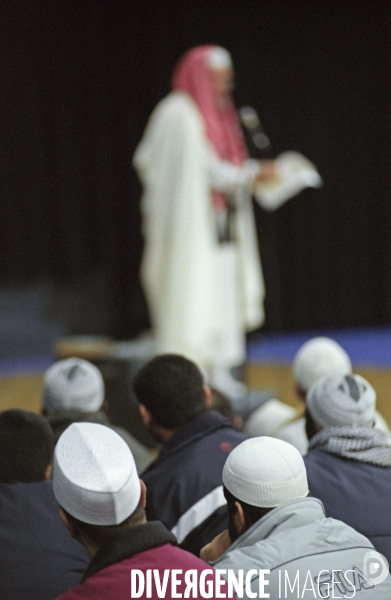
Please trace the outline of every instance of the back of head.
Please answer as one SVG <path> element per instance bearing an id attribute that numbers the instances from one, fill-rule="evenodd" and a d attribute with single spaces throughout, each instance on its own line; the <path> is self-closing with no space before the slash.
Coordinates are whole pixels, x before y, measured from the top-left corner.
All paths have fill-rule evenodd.
<path id="1" fill-rule="evenodd" d="M 0 483 L 35 482 L 44 480 L 46 471 L 51 462 L 54 444 L 53 439 L 53 433 L 49 425 L 44 418 L 30 411 L 15 409 L 5 411 L 0 413 Z"/>
<path id="2" fill-rule="evenodd" d="M 96 412 L 102 405 L 104 398 L 104 385 L 103 378 L 98 368 L 94 365 L 85 360 L 78 358 L 69 358 L 57 362 L 50 367 L 46 372 L 44 377 L 43 398 L 43 404 L 44 414 L 49 416 L 57 411 L 70 410 L 78 410 L 82 412 Z"/>
<path id="3" fill-rule="evenodd" d="M 165 354 L 156 357 L 141 368 L 134 378 L 133 386 L 138 402 L 146 407 L 151 414 L 156 425 L 171 430 L 175 430 L 206 410 L 204 391 L 203 387 L 204 381 L 202 373 L 194 363 L 182 356 L 173 354 Z"/>
<path id="4" fill-rule="evenodd" d="M 286 442 L 278 439 L 263 436 L 246 440 L 237 446 L 229 455 L 224 466 L 222 479 L 225 487 L 235 498 L 251 506 L 266 508 L 274 508 L 288 501 L 306 497 L 308 493 L 308 485 L 306 471 L 303 459 L 297 449 Z"/>
<path id="5" fill-rule="evenodd" d="M 306 393 L 315 382 L 323 377 L 333 373 L 348 374 L 352 372 L 352 366 L 349 356 L 341 346 L 331 338 L 323 337 L 315 337 L 306 342 L 298 351 L 295 356 L 293 362 L 293 371 L 295 380 L 299 388 L 302 392 Z"/>
<path id="6" fill-rule="evenodd" d="M 128 518 L 139 505 L 141 489 L 134 460 L 129 448 L 122 438 L 109 427 L 92 423 L 72 423 L 60 437 L 55 449 L 53 483 L 54 493 L 61 507 L 70 515 L 81 522 L 93 525 L 104 526 L 118 525 Z"/>
<path id="7" fill-rule="evenodd" d="M 307 395 L 307 410 L 315 423 L 321 427 L 346 426 L 372 426 L 375 418 L 376 396 L 375 391 L 367 381 L 357 374 L 345 375 L 333 374 L 319 380 L 311 387 Z"/>
<path id="8" fill-rule="evenodd" d="M 184 91 L 193 97 L 196 101 L 198 105 L 213 104 L 210 75 L 209 71 L 212 69 L 219 69 L 232 67 L 232 60 L 228 51 L 220 46 L 212 45 L 205 45 L 195 47 L 187 51 L 177 64 L 174 71 L 171 84 L 173 89 Z"/>

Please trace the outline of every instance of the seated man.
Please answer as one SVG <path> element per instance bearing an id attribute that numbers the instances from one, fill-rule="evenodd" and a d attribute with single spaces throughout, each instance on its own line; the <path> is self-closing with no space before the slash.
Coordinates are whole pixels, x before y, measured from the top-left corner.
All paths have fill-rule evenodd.
<path id="1" fill-rule="evenodd" d="M 331 376 L 322 379 L 312 386 L 307 396 L 307 433 L 310 441 L 309 450 L 305 460 L 311 493 L 322 501 L 327 515 L 345 522 L 370 539 L 374 546 L 391 564 L 391 515 L 389 505 L 391 494 L 391 448 L 388 434 L 374 428 L 376 395 L 371 385 L 359 375 Z"/>
<path id="2" fill-rule="evenodd" d="M 231 452 L 225 464 L 222 477 L 228 506 L 229 528 L 202 550 L 201 556 L 213 564 L 214 568 L 225 570 L 228 581 L 235 576 L 236 590 L 239 597 L 250 598 L 260 597 L 281 598 L 351 598 L 356 595 L 361 600 L 384 600 L 391 597 L 391 579 L 386 562 L 382 556 L 375 552 L 369 540 L 342 522 L 325 517 L 322 503 L 318 500 L 308 496 L 308 486 L 304 462 L 299 452 L 289 444 L 275 438 L 260 437 L 246 440 Z M 378 565 L 376 576 L 372 581 L 367 574 L 368 570 L 372 573 L 374 554 Z"/>
<path id="3" fill-rule="evenodd" d="M 310 339 L 301 346 L 294 357 L 292 368 L 297 395 L 303 407 L 305 403 L 305 398 L 309 389 L 316 381 L 324 376 L 334 373 L 347 374 L 352 372 L 352 367 L 350 359 L 346 352 L 335 340 L 321 336 Z M 305 419 L 303 415 L 293 420 L 280 429 L 276 437 L 294 445 L 304 457 L 308 450 L 308 441 L 305 430 Z"/>
<path id="4" fill-rule="evenodd" d="M 213 583 L 214 575 L 200 559 L 176 547 L 176 538 L 159 522 L 147 522 L 145 514 L 146 487 L 138 477 L 133 457 L 127 445 L 115 432 L 99 424 L 85 423 L 74 423 L 62 434 L 55 449 L 54 468 L 54 491 L 60 506 L 60 514 L 71 535 L 85 545 L 91 557 L 91 561 L 83 577 L 82 583 L 61 596 L 61 600 L 80 600 L 88 598 L 96 600 L 128 600 L 132 598 L 178 598 L 187 597 L 184 592 L 190 580 L 185 573 L 191 571 L 194 585 L 198 583 L 202 598 L 202 579 L 206 589 Z"/>
<path id="5" fill-rule="evenodd" d="M 349 357 L 343 348 L 332 339 L 324 337 L 315 337 L 303 344 L 295 355 L 293 362 L 293 373 L 297 395 L 301 403 L 305 403 L 305 395 L 311 385 L 322 376 L 335 372 L 344 374 L 351 372 L 352 367 Z M 306 454 L 308 447 L 308 442 L 305 431 L 305 420 L 301 413 L 290 406 L 275 400 L 271 400 L 251 415 L 243 431 L 252 438 L 261 435 L 267 435 L 278 438 L 290 443 L 298 449 L 302 455 Z"/>
<path id="6" fill-rule="evenodd" d="M 56 443 L 63 431 L 73 422 L 91 422 L 103 424 L 109 426 L 123 438 L 129 446 L 134 457 L 139 472 L 143 471 L 152 461 L 152 456 L 147 449 L 124 428 L 112 424 L 103 409 L 105 392 L 103 376 L 97 367 L 84 359 L 76 358 L 68 358 L 55 363 L 45 372 L 43 390 L 43 413 L 48 420 L 53 430 Z"/>
<path id="7" fill-rule="evenodd" d="M 52 454 L 54 445 L 52 431 L 43 417 L 25 410 L 7 410 L 0 414 L 0 597 L 5 600 L 51 600 L 77 584 L 88 563 L 88 555 L 85 549 L 77 542 L 69 537 L 58 514 L 58 508 L 50 478 Z"/>
<path id="8" fill-rule="evenodd" d="M 349 357 L 345 350 L 333 339 L 321 336 L 310 339 L 300 347 L 293 360 L 293 373 L 298 397 L 304 405 L 307 392 L 311 386 L 322 377 L 336 373 L 344 375 L 352 373 L 352 365 Z M 305 417 L 301 416 L 287 424 L 279 430 L 276 437 L 294 445 L 304 457 L 308 450 L 308 441 L 305 429 Z M 376 412 L 376 427 L 388 432 L 388 426 L 380 414 Z"/>
<path id="9" fill-rule="evenodd" d="M 134 392 L 140 404 L 140 410 L 144 423 L 163 446 L 158 457 L 142 475 L 148 489 L 147 516 L 149 520 L 160 519 L 176 536 L 182 547 L 198 555 L 201 548 L 212 536 L 226 528 L 226 504 L 221 485 L 221 471 L 228 453 L 245 438 L 241 433 L 235 430 L 231 422 L 215 411 L 207 409 L 211 402 L 211 391 L 204 383 L 203 376 L 195 364 L 182 356 L 169 354 L 158 356 L 142 367 L 134 379 Z"/>

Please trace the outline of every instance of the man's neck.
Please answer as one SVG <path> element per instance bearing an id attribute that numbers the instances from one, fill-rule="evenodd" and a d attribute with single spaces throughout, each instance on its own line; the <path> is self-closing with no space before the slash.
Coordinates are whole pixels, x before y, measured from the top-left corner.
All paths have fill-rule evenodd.
<path id="1" fill-rule="evenodd" d="M 154 425 L 151 429 L 151 431 L 153 435 L 158 441 L 164 445 L 167 445 L 172 438 L 176 432 L 176 430 L 170 430 Z"/>
<path id="2" fill-rule="evenodd" d="M 175 432 L 174 431 L 164 432 L 164 437 L 162 437 L 162 442 L 165 446 L 170 441 L 173 436 Z"/>

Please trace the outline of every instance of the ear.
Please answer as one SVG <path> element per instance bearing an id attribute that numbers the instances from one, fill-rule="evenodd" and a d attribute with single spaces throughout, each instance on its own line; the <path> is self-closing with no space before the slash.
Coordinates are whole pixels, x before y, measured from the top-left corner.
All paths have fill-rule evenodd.
<path id="1" fill-rule="evenodd" d="M 241 415 L 237 414 L 235 414 L 233 418 L 233 424 L 235 428 L 236 429 L 240 431 L 243 427 L 243 419 Z"/>
<path id="2" fill-rule="evenodd" d="M 307 392 L 306 392 L 300 388 L 300 387 L 296 382 L 295 387 L 296 393 L 299 399 L 305 404 L 306 402 L 306 398 Z"/>
<path id="3" fill-rule="evenodd" d="M 141 417 L 143 423 L 147 428 L 151 426 L 150 425 L 152 421 L 152 416 L 149 410 L 142 404 L 139 404 L 139 409 Z"/>
<path id="4" fill-rule="evenodd" d="M 237 529 L 240 533 L 242 533 L 247 530 L 249 526 L 245 515 L 241 504 L 237 501 L 236 500 L 235 505 L 237 511 L 234 517 L 235 524 Z"/>
<path id="5" fill-rule="evenodd" d="M 147 489 L 145 484 L 141 479 L 140 481 L 141 489 L 140 502 L 141 506 L 145 509 L 146 505 L 146 501 Z"/>
<path id="6" fill-rule="evenodd" d="M 44 475 L 44 479 L 45 481 L 50 480 L 52 472 L 52 466 L 50 465 L 48 465 L 45 471 Z"/>
<path id="7" fill-rule="evenodd" d="M 207 408 L 211 408 L 212 404 L 212 393 L 210 387 L 206 385 L 203 385 L 203 389 L 205 401 L 205 406 L 206 404 Z"/>
<path id="8" fill-rule="evenodd" d="M 75 537 L 75 530 L 74 525 L 72 521 L 61 507 L 59 509 L 59 514 L 62 521 L 64 523 L 72 537 Z"/>

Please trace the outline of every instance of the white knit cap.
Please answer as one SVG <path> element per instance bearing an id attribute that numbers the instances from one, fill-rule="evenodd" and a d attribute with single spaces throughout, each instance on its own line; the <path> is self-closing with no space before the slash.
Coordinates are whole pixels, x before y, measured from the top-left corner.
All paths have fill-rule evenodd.
<path id="1" fill-rule="evenodd" d="M 140 482 L 133 457 L 128 446 L 120 436 L 111 429 L 103 425 L 91 423 L 73 423 L 61 435 L 55 448 L 53 484 L 54 493 L 59 504 L 71 515 L 83 522 L 96 525 L 115 525 L 120 523 L 132 514 L 139 504 L 141 491 Z"/>
<path id="2" fill-rule="evenodd" d="M 43 405 L 49 415 L 59 410 L 64 410 L 75 409 L 84 412 L 95 412 L 101 408 L 104 398 L 104 383 L 102 375 L 97 367 L 84 359 L 76 358 L 69 358 L 55 363 L 47 370 L 44 376 L 43 399 Z"/>
<path id="3" fill-rule="evenodd" d="M 244 441 L 230 453 L 225 463 L 222 477 L 224 485 L 236 498 L 253 506 L 269 508 L 275 507 L 294 499 L 307 497 L 308 493 L 308 485 L 305 465 L 303 459 L 297 449 L 288 443 L 278 439 L 262 436 Z"/>
<path id="4" fill-rule="evenodd" d="M 349 356 L 345 351 L 337 342 L 330 338 L 326 337 L 315 337 L 306 342 L 298 351 L 295 356 L 293 362 L 293 367 L 294 377 L 299 387 L 303 392 L 307 392 L 312 385 L 320 378 L 333 373 L 348 374 L 352 372 L 352 365 Z"/>
<path id="5" fill-rule="evenodd" d="M 224 69 L 232 67 L 232 61 L 230 53 L 225 49 L 221 47 L 217 46 L 210 50 L 207 56 L 207 64 L 209 68 L 214 69 Z"/>
<path id="6" fill-rule="evenodd" d="M 376 393 L 370 384 L 363 378 L 357 374 L 341 376 L 337 373 L 320 379 L 310 389 L 307 395 L 307 407 L 314 421 L 322 427 L 343 426 L 372 426 L 375 419 Z"/>

